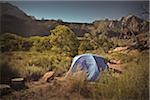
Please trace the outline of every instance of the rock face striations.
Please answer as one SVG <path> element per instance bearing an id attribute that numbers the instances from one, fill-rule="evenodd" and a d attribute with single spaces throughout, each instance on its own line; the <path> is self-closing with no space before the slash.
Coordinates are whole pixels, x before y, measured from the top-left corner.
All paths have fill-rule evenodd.
<path id="1" fill-rule="evenodd" d="M 138 17 L 134 15 L 130 15 L 120 18 L 120 20 L 108 20 L 110 19 L 103 20 L 99 20 L 95 21 L 92 23 L 74 23 L 64 22 L 61 20 L 36 20 L 34 16 L 30 16 L 25 13 L 17 7 L 12 5 L 8 3 L 0 3 L 1 25 L 1 29 L 0 33 L 2 34 L 5 33 L 13 33 L 22 36 L 43 36 L 48 35 L 50 34 L 50 30 L 54 29 L 57 25 L 66 25 L 70 27 L 76 34 L 78 36 L 82 36 L 86 33 L 91 33 L 96 32 L 94 33 L 100 34 L 105 31 L 109 33 L 108 36 L 111 37 L 116 36 L 120 36 L 121 33 L 124 33 L 130 35 L 134 32 L 136 34 L 138 34 L 144 32 L 148 32 L 149 28 L 149 22 L 139 18 Z"/>

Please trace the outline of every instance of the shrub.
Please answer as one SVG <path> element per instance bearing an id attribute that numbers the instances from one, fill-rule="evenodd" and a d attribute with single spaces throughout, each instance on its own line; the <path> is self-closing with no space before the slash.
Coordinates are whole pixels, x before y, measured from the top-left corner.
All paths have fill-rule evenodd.
<path id="1" fill-rule="evenodd" d="M 51 48 L 50 37 L 48 36 L 43 37 L 37 36 L 32 36 L 34 37 L 30 37 L 29 40 L 32 45 L 31 50 L 32 51 L 40 51 L 40 52 L 48 50 L 52 49 Z"/>
<path id="2" fill-rule="evenodd" d="M 76 55 L 78 51 L 78 44 L 79 46 L 78 41 L 76 35 L 74 34 L 72 30 L 70 30 L 67 26 L 61 25 L 57 26 L 54 30 L 49 31 L 51 32 L 50 39 L 51 37 L 52 48 L 53 52 L 55 50 L 57 52 L 61 54 L 61 53 L 72 56 Z"/>

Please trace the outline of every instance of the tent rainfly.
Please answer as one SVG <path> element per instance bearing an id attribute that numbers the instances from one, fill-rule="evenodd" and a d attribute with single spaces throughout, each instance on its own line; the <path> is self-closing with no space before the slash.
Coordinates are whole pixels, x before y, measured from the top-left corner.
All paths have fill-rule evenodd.
<path id="1" fill-rule="evenodd" d="M 75 56 L 72 62 L 72 64 L 69 71 L 71 71 L 73 73 L 77 72 L 78 66 L 80 69 L 81 70 L 86 70 L 87 74 L 87 80 L 94 81 L 98 78 L 101 71 L 103 71 L 103 70 L 108 68 L 108 65 L 106 63 L 104 58 L 100 56 L 93 54 L 83 54 L 81 55 Z"/>

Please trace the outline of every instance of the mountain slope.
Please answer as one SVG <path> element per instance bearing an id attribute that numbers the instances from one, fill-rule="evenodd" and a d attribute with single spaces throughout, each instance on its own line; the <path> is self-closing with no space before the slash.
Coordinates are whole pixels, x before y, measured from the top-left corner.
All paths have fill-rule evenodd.
<path id="1" fill-rule="evenodd" d="M 148 22 L 142 19 L 141 19 L 134 15 L 130 15 L 123 17 L 119 20 L 108 20 L 110 19 L 103 20 L 99 20 L 95 21 L 92 23 L 74 23 L 64 22 L 60 20 L 37 20 L 31 16 L 29 16 L 17 7 L 12 5 L 8 3 L 0 3 L 1 11 L 1 33 L 8 33 L 6 32 L 12 33 L 23 36 L 43 36 L 48 35 L 50 34 L 50 30 L 54 29 L 57 25 L 66 25 L 70 27 L 76 34 L 78 36 L 82 36 L 86 33 L 93 33 L 100 34 L 104 32 L 104 31 L 108 33 L 108 37 L 118 37 L 122 35 L 120 34 L 124 34 L 122 36 L 125 34 L 130 35 L 134 32 L 135 35 L 144 32 L 148 32 L 149 28 L 148 26 L 149 24 Z"/>
<path id="2" fill-rule="evenodd" d="M 41 35 L 48 35 L 48 30 L 46 30 L 46 26 L 42 23 L 35 20 L 31 17 L 27 15 L 22 11 L 18 8 L 8 3 L 0 3 L 1 11 L 1 23 L 2 27 L 1 28 L 1 33 L 4 33 L 8 32 L 17 34 L 23 36 Z"/>

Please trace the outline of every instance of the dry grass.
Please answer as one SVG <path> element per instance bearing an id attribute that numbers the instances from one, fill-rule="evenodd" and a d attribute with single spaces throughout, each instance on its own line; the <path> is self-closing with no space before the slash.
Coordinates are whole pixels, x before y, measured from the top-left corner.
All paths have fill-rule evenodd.
<path id="1" fill-rule="evenodd" d="M 52 70 L 56 72 L 56 74 L 62 73 L 68 70 L 69 67 L 71 62 L 71 57 L 61 56 L 57 54 L 56 55 L 50 52 L 46 52 L 42 53 L 38 52 L 24 51 L 18 51 L 16 52 L 7 52 L 0 54 L 0 58 L 3 58 L 0 63 L 1 73 L 2 71 L 1 77 L 3 78 L 8 75 L 8 78 L 6 79 L 1 80 L 1 82 L 5 80 L 8 81 L 13 77 L 24 77 L 28 80 L 37 80 L 46 72 L 50 70 Z M 12 75 L 12 74 L 16 74 L 17 75 Z M 7 75 L 4 74 L 7 73 Z"/>
<path id="2" fill-rule="evenodd" d="M 149 77 L 149 60 L 148 51 L 145 50 L 136 56 L 125 55 L 123 54 L 117 53 L 119 54 L 113 54 L 112 56 L 122 60 L 124 64 L 125 72 L 122 74 L 117 74 L 112 71 L 106 72 L 102 72 L 100 75 L 100 79 L 95 82 L 89 82 L 85 80 L 85 73 L 79 72 L 73 75 L 68 73 L 68 77 L 63 81 L 55 80 L 49 82 L 51 83 L 45 83 L 37 84 L 31 83 L 29 89 L 15 93 L 6 97 L 3 97 L 4 99 L 9 100 L 13 99 L 18 100 L 20 99 L 25 100 L 42 100 L 40 99 L 49 100 L 78 100 L 129 100 L 148 100 L 149 98 L 148 92 L 149 86 L 148 75 Z M 24 62 L 21 63 L 20 59 L 23 59 L 23 61 L 27 61 L 33 58 L 34 53 L 32 53 L 28 52 L 28 55 L 24 54 L 25 56 L 23 57 L 27 57 L 26 60 L 21 56 L 19 56 L 23 58 L 18 58 L 18 54 L 11 56 L 10 58 L 11 60 L 11 57 L 19 59 L 20 62 L 19 63 L 23 64 Z M 58 63 L 60 61 L 55 61 L 56 60 L 54 56 L 53 57 L 51 56 L 53 61 L 57 62 L 57 65 L 65 66 L 66 70 L 68 69 L 67 64 L 65 65 L 60 65 L 64 62 Z M 66 62 L 70 60 L 70 58 L 66 58 Z M 42 60 L 39 65 L 42 67 Z M 18 61 L 18 60 L 14 60 L 13 63 L 17 61 Z M 36 55 L 40 53 L 35 53 L 35 55 Z M 31 60 L 30 64 L 33 63 Z M 34 64 L 37 65 L 39 64 Z"/>

